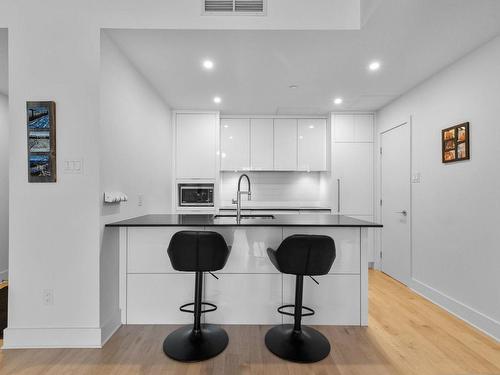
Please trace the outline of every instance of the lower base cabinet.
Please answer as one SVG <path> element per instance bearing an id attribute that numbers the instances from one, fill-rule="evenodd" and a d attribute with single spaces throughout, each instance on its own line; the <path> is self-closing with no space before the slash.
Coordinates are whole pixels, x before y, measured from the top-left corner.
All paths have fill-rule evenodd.
<path id="1" fill-rule="evenodd" d="M 315 315 L 303 318 L 302 323 L 308 325 L 360 325 L 360 280 L 359 275 L 334 275 L 330 274 L 322 276 L 315 276 L 315 278 L 321 285 L 318 285 L 308 277 L 304 277 L 303 292 L 303 305 L 315 310 Z M 283 282 L 283 294 L 284 304 L 294 304 L 296 277 L 291 275 L 284 275 Z M 293 323 L 293 317 L 284 315 L 284 323 Z M 288 311 L 293 312 L 292 307 Z"/>
<path id="2" fill-rule="evenodd" d="M 193 302 L 194 298 L 195 278 L 195 273 L 176 273 L 174 274 L 129 274 L 127 278 L 127 324 L 190 324 L 193 320 L 193 315 L 179 311 L 179 307 L 183 304 Z"/>
<path id="3" fill-rule="evenodd" d="M 218 324 L 281 324 L 282 320 L 281 316 L 276 310 L 282 303 L 282 275 L 277 273 L 275 274 L 217 274 L 219 281 L 207 274 L 205 278 L 205 300 L 217 305 L 218 309 L 211 313 L 206 314 L 206 322 Z"/>

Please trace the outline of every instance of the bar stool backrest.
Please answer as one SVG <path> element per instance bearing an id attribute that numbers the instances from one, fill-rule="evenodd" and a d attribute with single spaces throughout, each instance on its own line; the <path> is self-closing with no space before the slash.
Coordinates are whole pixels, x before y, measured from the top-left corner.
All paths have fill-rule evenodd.
<path id="1" fill-rule="evenodd" d="M 216 271 L 221 269 L 225 266 L 230 251 L 224 239 L 219 233 L 207 231 L 179 231 L 172 236 L 167 252 L 172 265 L 175 270 L 187 272 L 200 272 Z"/>
<path id="2" fill-rule="evenodd" d="M 336 250 L 334 241 L 331 237 L 323 235 L 306 235 L 299 234 L 290 236 L 283 240 L 276 252 L 277 267 L 282 273 L 307 276 L 322 275 L 328 274 L 336 257 Z"/>

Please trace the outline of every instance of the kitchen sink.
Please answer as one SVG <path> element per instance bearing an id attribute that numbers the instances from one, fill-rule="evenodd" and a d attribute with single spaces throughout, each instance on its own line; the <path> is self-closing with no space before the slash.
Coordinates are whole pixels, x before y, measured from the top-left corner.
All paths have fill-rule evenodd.
<path id="1" fill-rule="evenodd" d="M 275 218 L 274 215 L 250 215 L 246 214 L 244 215 L 240 215 L 241 219 L 273 219 Z M 236 215 L 230 214 L 216 214 L 218 215 L 214 215 L 214 219 L 223 218 L 236 218 Z"/>

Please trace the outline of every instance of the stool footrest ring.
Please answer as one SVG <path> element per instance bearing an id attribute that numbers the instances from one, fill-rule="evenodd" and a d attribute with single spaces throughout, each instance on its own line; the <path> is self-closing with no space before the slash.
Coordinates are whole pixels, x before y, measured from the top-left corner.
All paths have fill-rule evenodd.
<path id="1" fill-rule="evenodd" d="M 217 306 L 214 304 L 206 302 L 201 302 L 201 305 L 204 306 L 209 306 L 212 308 L 208 308 L 200 311 L 201 314 L 215 311 L 216 309 L 217 311 Z M 188 303 L 181 306 L 180 306 L 179 310 L 183 312 L 189 313 L 193 313 L 194 315 L 194 309 L 192 310 L 186 308 L 189 306 L 194 306 L 194 302 L 190 303 Z"/>
<path id="2" fill-rule="evenodd" d="M 291 304 L 287 305 L 283 305 L 277 308 L 277 311 L 281 314 L 290 316 L 294 316 L 295 314 L 291 312 L 284 311 L 284 309 L 289 308 L 295 308 L 295 305 Z M 306 313 L 302 313 L 300 317 L 311 316 L 315 314 L 315 311 L 312 309 L 308 307 L 304 306 L 302 306 L 302 310 L 308 311 Z"/>

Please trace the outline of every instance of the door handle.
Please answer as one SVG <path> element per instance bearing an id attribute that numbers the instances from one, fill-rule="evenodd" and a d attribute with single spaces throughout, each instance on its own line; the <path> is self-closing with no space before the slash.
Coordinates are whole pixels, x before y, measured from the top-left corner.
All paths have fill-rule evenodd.
<path id="1" fill-rule="evenodd" d="M 397 213 L 404 215 L 402 216 L 407 216 L 408 212 L 405 210 L 401 210 L 403 211 L 394 212 Z"/>

